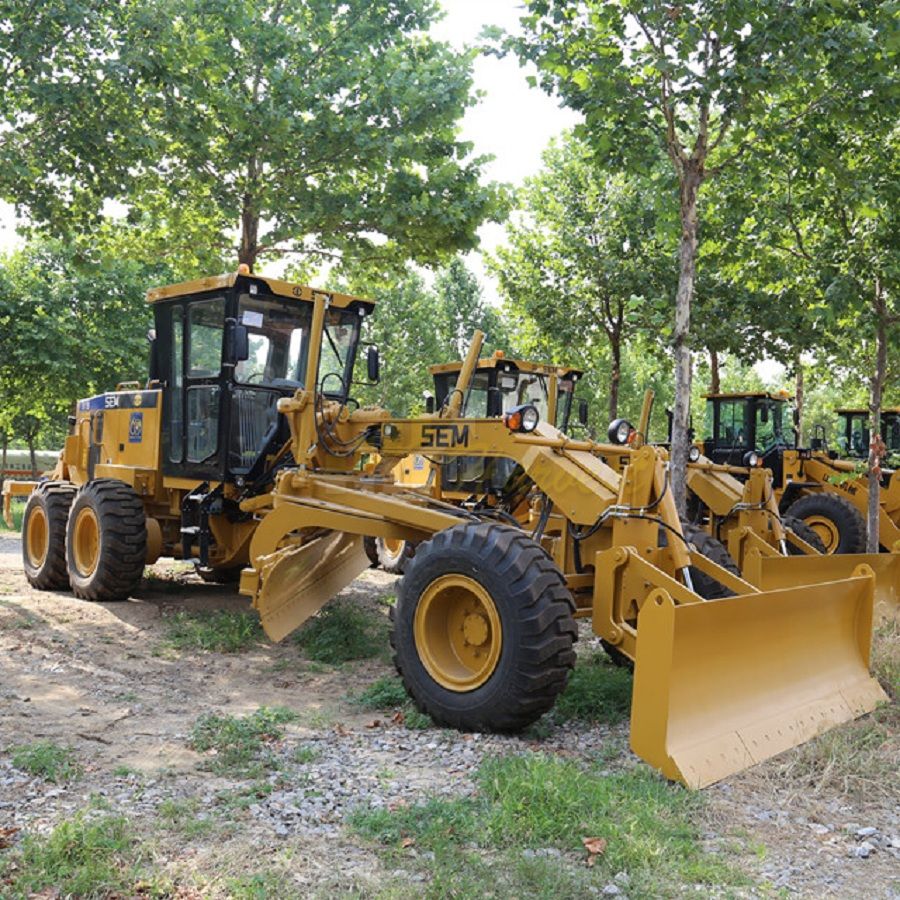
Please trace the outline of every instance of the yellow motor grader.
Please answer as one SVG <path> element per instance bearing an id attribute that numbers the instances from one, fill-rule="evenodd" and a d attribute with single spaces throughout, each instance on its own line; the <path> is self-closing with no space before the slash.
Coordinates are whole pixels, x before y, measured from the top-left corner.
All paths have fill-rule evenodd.
<path id="1" fill-rule="evenodd" d="M 782 514 L 804 520 L 818 535 L 828 553 L 861 553 L 865 548 L 865 519 L 868 503 L 868 491 L 865 476 L 859 476 L 855 462 L 838 458 L 837 452 L 828 450 L 822 438 L 815 439 L 809 448 L 797 448 L 794 423 L 790 421 L 790 399 L 789 395 L 759 392 L 707 395 L 707 410 L 702 452 L 710 461 L 731 467 L 736 472 L 760 465 L 772 471 L 774 493 Z M 900 549 L 900 475 L 899 471 L 886 471 L 883 479 L 879 525 L 880 543 L 884 550 Z"/>
<path id="2" fill-rule="evenodd" d="M 764 591 L 694 551 L 681 533 L 661 449 L 646 445 L 635 451 L 620 475 L 602 460 L 611 447 L 566 437 L 527 402 L 499 418 L 462 418 L 458 393 L 439 412 L 401 420 L 378 408 L 354 408 L 351 396 L 361 317 L 373 309 L 369 301 L 240 273 L 151 290 L 156 326 L 150 382 L 81 402 L 53 479 L 38 486 L 27 503 L 23 528 L 24 567 L 32 584 L 61 586 L 66 575 L 77 595 L 101 601 L 125 596 L 146 561 L 165 551 L 219 573 L 244 564 L 240 580 L 271 639 L 279 640 L 301 624 L 369 565 L 361 541 L 367 536 L 420 542 L 399 587 L 391 639 L 399 672 L 416 703 L 439 723 L 462 729 L 511 731 L 522 728 L 551 708 L 575 661 L 576 618 L 590 618 L 594 632 L 635 665 L 630 742 L 637 753 L 668 776 L 699 788 L 873 709 L 886 696 L 868 672 L 875 576 L 866 565 L 830 583 Z M 501 457 L 515 460 L 542 495 L 539 526 L 530 533 L 506 520 L 452 506 L 395 484 L 390 474 L 397 461 L 412 453 Z M 480 346 L 475 340 L 460 378 L 470 379 Z M 377 376 L 377 351 L 368 352 L 368 376 Z M 360 464 L 372 452 L 381 460 L 371 471 Z M 719 586 L 719 599 L 704 599 L 706 585 Z"/>

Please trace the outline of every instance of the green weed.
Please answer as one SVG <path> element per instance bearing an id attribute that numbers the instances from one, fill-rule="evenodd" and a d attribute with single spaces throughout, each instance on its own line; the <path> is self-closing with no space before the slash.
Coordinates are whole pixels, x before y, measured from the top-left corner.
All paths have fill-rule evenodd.
<path id="1" fill-rule="evenodd" d="M 265 769 L 275 767 L 275 759 L 267 745 L 282 738 L 285 734 L 282 725 L 296 719 L 297 715 L 290 710 L 279 707 L 262 707 L 248 716 L 240 718 L 234 716 L 209 713 L 200 717 L 193 728 L 189 743 L 198 752 L 215 751 L 215 755 L 205 762 L 204 767 L 220 774 L 243 775 L 257 775 Z"/>
<path id="2" fill-rule="evenodd" d="M 0 517 L 0 532 L 10 532 L 20 533 L 25 506 L 25 502 L 14 502 L 11 507 L 13 526 L 10 530 L 1 514 Z"/>
<path id="3" fill-rule="evenodd" d="M 320 752 L 314 748 L 307 746 L 297 747 L 292 756 L 292 759 L 295 763 L 303 765 L 313 762 L 320 756 Z"/>
<path id="4" fill-rule="evenodd" d="M 327 606 L 298 632 L 295 639 L 308 658 L 315 661 L 334 665 L 354 660 L 371 658 L 383 651 L 387 645 L 387 621 L 351 603 L 334 603 Z"/>
<path id="5" fill-rule="evenodd" d="M 561 722 L 576 719 L 592 723 L 616 724 L 629 718 L 632 687 L 632 676 L 628 670 L 614 665 L 604 653 L 596 653 L 578 660 L 565 689 L 556 702 L 552 715 L 556 722 Z"/>
<path id="6" fill-rule="evenodd" d="M 62 747 L 49 741 L 40 741 L 27 745 L 12 747 L 12 762 L 14 766 L 34 776 L 40 777 L 49 782 L 58 783 L 75 779 L 81 774 L 81 768 L 76 759 L 73 748 Z"/>
<path id="7" fill-rule="evenodd" d="M 196 837 L 207 833 L 214 829 L 215 823 L 212 819 L 199 814 L 200 804 L 196 798 L 184 798 L 179 800 L 167 799 L 160 804 L 157 812 L 165 827 L 176 830 L 185 837 Z"/>
<path id="8" fill-rule="evenodd" d="M 432 798 L 418 805 L 392 810 L 377 809 L 358 811 L 350 817 L 351 826 L 365 837 L 395 850 L 407 839 L 414 839 L 416 847 L 435 852 L 436 871 L 447 868 L 446 880 L 459 881 L 459 872 L 451 878 L 455 859 L 471 844 L 490 854 L 492 870 L 488 878 L 503 895 L 527 871 L 547 885 L 549 897 L 555 878 L 561 886 L 570 882 L 572 897 L 584 888 L 579 877 L 563 877 L 557 870 L 561 864 L 584 866 L 584 838 L 603 838 L 607 848 L 596 860 L 595 877 L 608 880 L 611 873 L 627 872 L 633 889 L 646 896 L 664 886 L 733 883 L 738 875 L 702 849 L 694 820 L 701 798 L 643 768 L 607 775 L 552 756 L 531 754 L 484 761 L 477 772 L 478 792 L 476 796 L 452 800 Z M 559 857 L 525 856 L 522 851 L 557 848 Z M 513 877 L 500 859 L 508 863 L 512 854 L 519 860 L 514 868 L 520 875 Z"/>
<path id="9" fill-rule="evenodd" d="M 396 676 L 381 676 L 369 685 L 357 695 L 351 698 L 353 702 L 365 709 L 388 712 L 397 710 L 402 714 L 404 726 L 417 730 L 431 727 L 433 723 L 429 716 L 421 712 L 415 707 L 400 678 Z"/>
<path id="10" fill-rule="evenodd" d="M 48 888 L 53 889 L 53 896 L 95 898 L 128 895 L 137 875 L 133 857 L 136 843 L 126 819 L 120 816 L 89 816 L 83 811 L 58 825 L 47 835 L 26 834 L 19 847 L 13 852 L 0 857 L 0 882 L 4 888 L 4 897 L 17 900 L 29 897 Z"/>
<path id="11" fill-rule="evenodd" d="M 218 611 L 209 613 L 194 613 L 179 611 L 166 620 L 168 631 L 166 643 L 168 647 L 177 650 L 200 650 L 227 653 L 236 653 L 247 649 L 260 641 L 264 637 L 257 613 L 251 611 L 239 612 Z"/>

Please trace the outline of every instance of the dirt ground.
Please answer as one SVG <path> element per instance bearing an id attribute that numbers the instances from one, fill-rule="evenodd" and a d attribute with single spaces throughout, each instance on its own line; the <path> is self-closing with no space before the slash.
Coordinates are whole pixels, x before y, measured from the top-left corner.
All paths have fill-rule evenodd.
<path id="1" fill-rule="evenodd" d="M 235 783 L 197 768 L 202 756 L 188 746 L 188 736 L 199 715 L 211 711 L 244 715 L 263 705 L 288 707 L 300 716 L 289 728 L 292 739 L 321 747 L 347 769 L 347 789 L 371 797 L 381 784 L 388 799 L 465 789 L 469 743 L 437 729 L 414 733 L 359 708 L 347 698 L 391 670 L 387 656 L 340 667 L 314 666 L 302 660 L 295 644 L 261 644 L 241 654 L 166 651 L 166 617 L 176 610 L 246 609 L 246 600 L 229 589 L 202 584 L 192 576 L 168 577 L 164 566 L 131 602 L 91 605 L 66 594 L 33 591 L 22 574 L 18 538 L 0 536 L 0 827 L 45 831 L 99 795 L 130 809 L 136 820 L 153 816 L 163 798 L 198 798 L 202 808 Z M 755 886 L 734 891 L 743 896 L 900 897 L 900 813 L 898 784 L 880 784 L 860 797 L 829 786 L 815 792 L 803 791 L 791 770 L 794 751 L 707 790 L 704 842 L 737 862 Z M 340 792 L 320 816 L 300 808 L 288 814 L 271 803 L 235 813 L 240 825 L 226 833 L 156 836 L 151 851 L 154 864 L 178 884 L 203 883 L 193 892 L 185 888 L 179 897 L 227 896 L 226 881 L 288 860 L 297 895 L 375 892 L 389 873 L 382 856 L 355 838 L 343 824 Z M 9 748 L 41 739 L 74 748 L 86 771 L 77 781 L 57 786 L 24 776 L 11 765 Z M 393 591 L 394 577 L 371 570 L 349 588 L 349 595 L 367 604 Z M 550 750 L 566 738 L 560 732 L 549 739 Z M 610 738 L 624 740 L 624 727 Z"/>

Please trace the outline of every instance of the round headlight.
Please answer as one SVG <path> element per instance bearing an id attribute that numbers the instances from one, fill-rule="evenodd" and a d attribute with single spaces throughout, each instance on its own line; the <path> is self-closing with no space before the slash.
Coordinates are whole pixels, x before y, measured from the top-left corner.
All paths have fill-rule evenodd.
<path id="1" fill-rule="evenodd" d="M 623 445 L 627 443 L 634 429 L 630 422 L 625 419 L 621 418 L 613 421 L 610 425 L 608 431 L 608 437 L 611 443 Z"/>
<path id="2" fill-rule="evenodd" d="M 536 407 L 529 405 L 522 408 L 521 430 L 525 432 L 531 432 L 536 428 L 539 422 L 539 414 Z"/>
<path id="3" fill-rule="evenodd" d="M 743 460 L 744 465 L 748 467 L 755 467 L 759 466 L 761 461 L 759 456 L 756 452 L 751 450 L 744 455 Z"/>
<path id="4" fill-rule="evenodd" d="M 689 450 L 688 455 L 689 462 L 696 463 L 700 459 L 701 453 L 700 449 L 696 445 L 692 445 Z"/>

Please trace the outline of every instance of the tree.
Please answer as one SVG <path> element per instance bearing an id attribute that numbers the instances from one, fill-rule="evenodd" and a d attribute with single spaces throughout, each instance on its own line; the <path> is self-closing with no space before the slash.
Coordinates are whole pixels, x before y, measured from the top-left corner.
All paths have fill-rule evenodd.
<path id="1" fill-rule="evenodd" d="M 840 88 L 866 90 L 858 68 L 888 71 L 884 54 L 875 55 L 877 36 L 867 25 L 867 18 L 890 15 L 876 3 L 820 4 L 783 3 L 779 0 L 697 0 L 675 4 L 649 4 L 640 0 L 530 0 L 522 22 L 525 35 L 506 40 L 522 59 L 538 64 L 541 85 L 586 115 L 584 130 L 599 156 L 612 164 L 623 164 L 631 171 L 640 171 L 660 149 L 667 155 L 677 176 L 681 237 L 673 335 L 676 389 L 672 437 L 673 489 L 679 509 L 684 510 L 691 372 L 689 336 L 699 233 L 698 199 L 702 185 L 740 157 L 754 151 L 764 133 L 792 128 L 828 97 L 820 76 L 829 67 L 841 70 Z"/>
<path id="2" fill-rule="evenodd" d="M 675 246 L 672 224 L 657 207 L 656 200 L 667 176 L 657 171 L 646 177 L 611 176 L 599 168 L 587 145 L 572 135 L 552 144 L 543 155 L 543 172 L 527 181 L 519 196 L 522 217 L 507 225 L 508 246 L 501 246 L 489 264 L 512 311 L 531 320 L 540 332 L 556 337 L 556 346 L 567 354 L 564 361 L 593 369 L 608 354 L 608 420 L 618 417 L 624 346 L 640 330 L 659 333 L 667 328 L 666 299 L 672 285 L 671 275 Z"/>
<path id="3" fill-rule="evenodd" d="M 437 273 L 434 284 L 434 291 L 441 317 L 440 328 L 442 359 L 463 359 L 468 351 L 474 331 L 478 329 L 485 333 L 485 348 L 508 350 L 508 332 L 498 312 L 485 301 L 482 289 L 474 275 L 469 271 L 461 258 L 456 257 L 447 266 Z"/>
<path id="4" fill-rule="evenodd" d="M 261 257 L 298 252 L 320 259 L 401 266 L 406 257 L 430 264 L 477 245 L 476 226 L 502 209 L 502 191 L 478 184 L 483 160 L 469 158 L 471 147 L 457 139 L 457 122 L 475 100 L 471 78 L 472 52 L 458 52 L 426 35 L 438 12 L 432 0 L 352 0 L 339 4 L 316 0 L 246 2 L 242 0 L 116 0 L 54 0 L 25 4 L 7 1 L 1 5 L 0 65 L 13 87 L 0 106 L 7 130 L 0 139 L 0 158 L 8 177 L 0 177 L 3 195 L 24 207 L 36 221 L 69 231 L 113 197 L 136 210 L 186 208 L 209 225 L 208 243 L 221 250 L 234 247 L 230 233 L 238 231 L 237 258 L 253 267 Z"/>
<path id="5" fill-rule="evenodd" d="M 115 387 L 119 381 L 147 379 L 147 332 L 153 317 L 144 295 L 149 287 L 177 280 L 176 273 L 157 260 L 146 264 L 126 259 L 115 252 L 103 253 L 48 239 L 38 239 L 0 262 L 0 429 L 27 442 L 32 451 L 38 438 L 57 444 L 65 433 L 65 420 L 75 401 Z"/>

